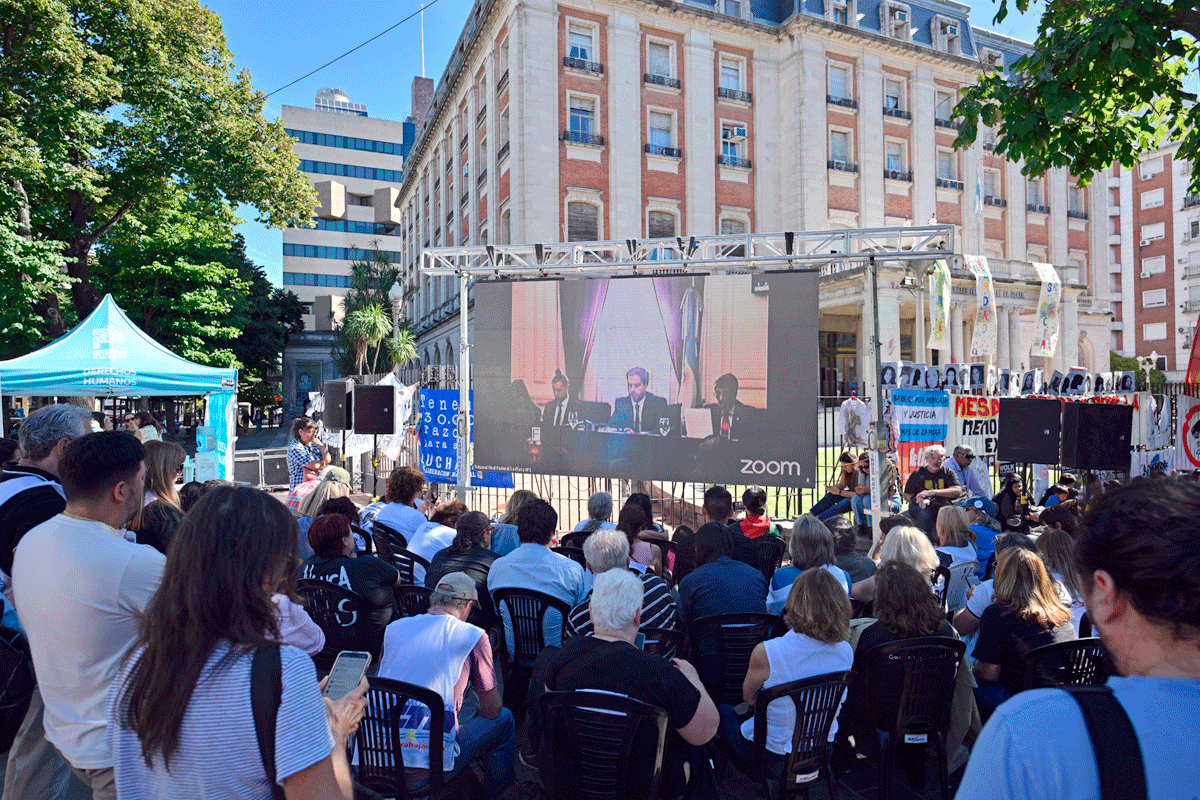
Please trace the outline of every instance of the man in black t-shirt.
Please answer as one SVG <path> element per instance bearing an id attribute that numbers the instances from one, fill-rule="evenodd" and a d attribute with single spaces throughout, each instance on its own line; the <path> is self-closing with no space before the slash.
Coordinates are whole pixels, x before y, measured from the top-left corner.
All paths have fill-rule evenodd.
<path id="1" fill-rule="evenodd" d="M 942 467 L 946 454 L 945 448 L 935 444 L 926 448 L 924 453 L 925 465 L 912 472 L 905 483 L 903 494 L 905 501 L 909 503 L 908 514 L 938 545 L 935 528 L 937 514 L 940 509 L 961 497 L 963 490 L 957 476 L 951 471 Z"/>
<path id="2" fill-rule="evenodd" d="M 593 689 L 622 694 L 668 711 L 668 726 L 659 796 L 671 798 L 684 794 L 687 782 L 684 771 L 687 754 L 686 744 L 699 746 L 707 743 L 716 735 L 719 719 L 716 708 L 690 662 L 674 658 L 671 663 L 636 648 L 635 643 L 642 610 L 643 590 L 641 582 L 628 570 L 612 569 L 596 577 L 590 603 L 590 614 L 595 634 L 571 638 L 549 662 L 545 684 L 548 691 Z M 635 737 L 633 762 L 629 766 L 626 794 L 632 796 L 648 782 L 653 766 L 654 730 L 642 727 Z M 563 731 L 566 741 L 554 742 L 544 738 L 539 763 L 546 769 L 569 770 L 566 759 L 555 759 L 553 754 L 579 739 L 576 731 Z M 692 763 L 692 773 L 706 765 Z"/>

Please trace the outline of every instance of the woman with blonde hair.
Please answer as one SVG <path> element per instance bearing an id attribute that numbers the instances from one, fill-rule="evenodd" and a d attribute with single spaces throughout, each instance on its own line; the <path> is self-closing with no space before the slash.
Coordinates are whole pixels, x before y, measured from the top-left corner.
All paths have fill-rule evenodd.
<path id="1" fill-rule="evenodd" d="M 127 526 L 128 530 L 135 533 L 137 543 L 149 545 L 165 554 L 170 541 L 184 514 L 175 483 L 181 474 L 186 456 L 185 450 L 177 443 L 153 440 L 145 443 L 146 457 L 145 493 L 143 506 Z"/>
<path id="2" fill-rule="evenodd" d="M 818 567 L 805 570 L 793 583 L 786 602 L 783 619 L 790 629 L 784 635 L 758 644 L 752 652 L 748 671 L 743 684 L 743 700 L 753 704 L 761 689 L 825 674 L 851 670 L 854 653 L 848 641 L 851 606 L 844 587 L 830 571 Z M 796 722 L 795 704 L 788 697 L 772 701 L 767 710 L 765 769 L 769 780 L 782 780 Z M 719 733 L 732 751 L 736 762 L 744 769 L 750 765 L 753 751 L 754 719 L 740 721 L 733 706 L 723 704 L 717 707 L 720 717 Z M 834 741 L 837 731 L 836 718 L 829 734 L 829 742 Z"/>
<path id="3" fill-rule="evenodd" d="M 880 546 L 878 560 L 881 568 L 891 561 L 899 561 L 912 567 L 927 580 L 931 580 L 935 569 L 939 566 L 939 559 L 927 535 L 919 528 L 901 525 L 889 531 Z M 853 585 L 851 595 L 854 600 L 872 601 L 876 593 L 876 574 Z"/>
<path id="4" fill-rule="evenodd" d="M 936 520 L 936 529 L 939 545 L 936 549 L 941 565 L 948 568 L 964 562 L 977 561 L 977 555 L 974 545 L 977 536 L 970 527 L 968 515 L 965 509 L 956 505 L 948 505 L 939 510 Z"/>
<path id="5" fill-rule="evenodd" d="M 993 603 L 984 612 L 973 654 L 975 659 L 974 672 L 979 684 L 975 694 L 985 720 L 998 705 L 1023 689 L 1025 656 L 1034 649 L 1049 644 L 1076 639 L 1077 635 L 1071 624 L 1071 612 L 1061 599 L 1040 557 L 1024 548 L 1015 547 L 1004 550 L 999 557 L 994 585 Z"/>
<path id="6" fill-rule="evenodd" d="M 319 516 L 320 510 L 327 500 L 335 498 L 348 498 L 351 492 L 350 487 L 335 476 L 332 472 L 328 472 L 313 490 L 304 497 L 295 513 L 300 515 L 297 521 L 298 527 L 298 552 L 301 559 L 306 559 L 313 554 L 307 539 L 309 527 L 315 518 Z M 361 546 L 356 535 L 356 551 L 366 546 Z"/>
<path id="7" fill-rule="evenodd" d="M 534 492 L 524 489 L 518 489 L 510 495 L 503 514 L 493 528 L 490 549 L 499 555 L 506 555 L 519 547 L 520 542 L 517 530 L 517 515 L 521 507 L 539 498 Z"/>
<path id="8" fill-rule="evenodd" d="M 851 583 L 848 573 L 836 565 L 836 550 L 832 533 L 825 523 L 812 514 L 798 516 L 792 526 L 788 547 L 791 564 L 777 569 L 770 579 L 766 601 L 768 613 L 782 613 L 794 582 L 801 573 L 812 567 L 819 567 L 829 572 L 849 597 Z"/>
<path id="9" fill-rule="evenodd" d="M 1036 542 L 1037 549 L 1058 591 L 1059 596 L 1070 608 L 1072 625 L 1078 632 L 1081 619 L 1086 610 L 1082 592 L 1073 563 L 1074 539 L 1068 532 L 1060 528 L 1051 528 L 1039 536 Z"/>

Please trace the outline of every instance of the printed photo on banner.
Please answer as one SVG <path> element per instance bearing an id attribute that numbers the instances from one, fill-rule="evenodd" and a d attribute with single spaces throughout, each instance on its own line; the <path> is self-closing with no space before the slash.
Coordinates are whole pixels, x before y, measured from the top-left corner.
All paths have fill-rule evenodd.
<path id="1" fill-rule="evenodd" d="M 969 388 L 973 390 L 984 389 L 986 384 L 986 365 L 982 363 L 970 364 L 969 371 Z"/>
<path id="2" fill-rule="evenodd" d="M 945 365 L 945 380 L 943 387 L 946 391 L 956 392 L 961 389 L 961 370 L 960 365 L 953 363 Z"/>
<path id="3" fill-rule="evenodd" d="M 901 370 L 901 365 L 896 362 L 885 362 L 881 368 L 881 384 L 884 389 L 893 389 L 898 387 L 898 382 Z"/>
<path id="4" fill-rule="evenodd" d="M 940 368 L 935 365 L 926 367 L 924 386 L 925 389 L 937 389 L 941 387 L 941 383 Z"/>

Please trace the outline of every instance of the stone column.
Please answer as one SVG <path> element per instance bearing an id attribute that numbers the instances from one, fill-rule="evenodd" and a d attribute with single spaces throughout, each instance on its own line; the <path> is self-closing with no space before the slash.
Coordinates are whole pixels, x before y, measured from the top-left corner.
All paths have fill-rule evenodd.
<path id="1" fill-rule="evenodd" d="M 997 370 L 1009 368 L 1011 359 L 1010 352 L 1009 309 L 1002 307 L 997 307 L 997 353 L 995 359 Z"/>
<path id="2" fill-rule="evenodd" d="M 1030 361 L 1028 355 L 1028 350 L 1025 346 L 1021 333 L 1020 316 L 1019 309 L 1011 309 L 1008 319 L 1010 356 L 1009 369 L 1017 373 L 1024 368 L 1028 368 Z"/>
<path id="3" fill-rule="evenodd" d="M 951 304 L 950 334 L 951 346 L 951 358 L 953 362 L 961 364 L 965 362 L 963 304 L 955 302 Z"/>

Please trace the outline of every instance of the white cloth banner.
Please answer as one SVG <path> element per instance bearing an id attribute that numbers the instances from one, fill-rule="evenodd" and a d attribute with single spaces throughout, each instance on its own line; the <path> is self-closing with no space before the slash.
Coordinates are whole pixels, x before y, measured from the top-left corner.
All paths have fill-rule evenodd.
<path id="1" fill-rule="evenodd" d="M 963 255 L 963 263 L 976 279 L 976 293 L 977 305 L 974 328 L 970 346 L 969 355 L 973 357 L 989 355 L 997 351 L 997 329 L 995 321 L 995 293 L 987 258 L 982 256 Z"/>
<path id="2" fill-rule="evenodd" d="M 1031 355 L 1049 357 L 1054 356 L 1059 335 L 1062 284 L 1052 264 L 1034 262 L 1034 267 L 1043 283 L 1038 304 L 1034 342 L 1031 351 Z"/>
<path id="3" fill-rule="evenodd" d="M 1131 453 L 1131 466 L 1130 477 L 1150 477 L 1171 472 L 1173 467 L 1173 448 L 1167 447 L 1161 449 L 1146 451 L 1135 451 Z"/>
<path id="4" fill-rule="evenodd" d="M 951 348 L 949 332 L 951 293 L 951 274 L 944 260 L 936 260 L 929 277 L 930 333 L 928 348 L 949 352 Z"/>
<path id="5" fill-rule="evenodd" d="M 1200 399 L 1179 394 L 1176 398 L 1176 435 L 1172 470 L 1180 470 L 1187 471 L 1200 469 Z"/>

